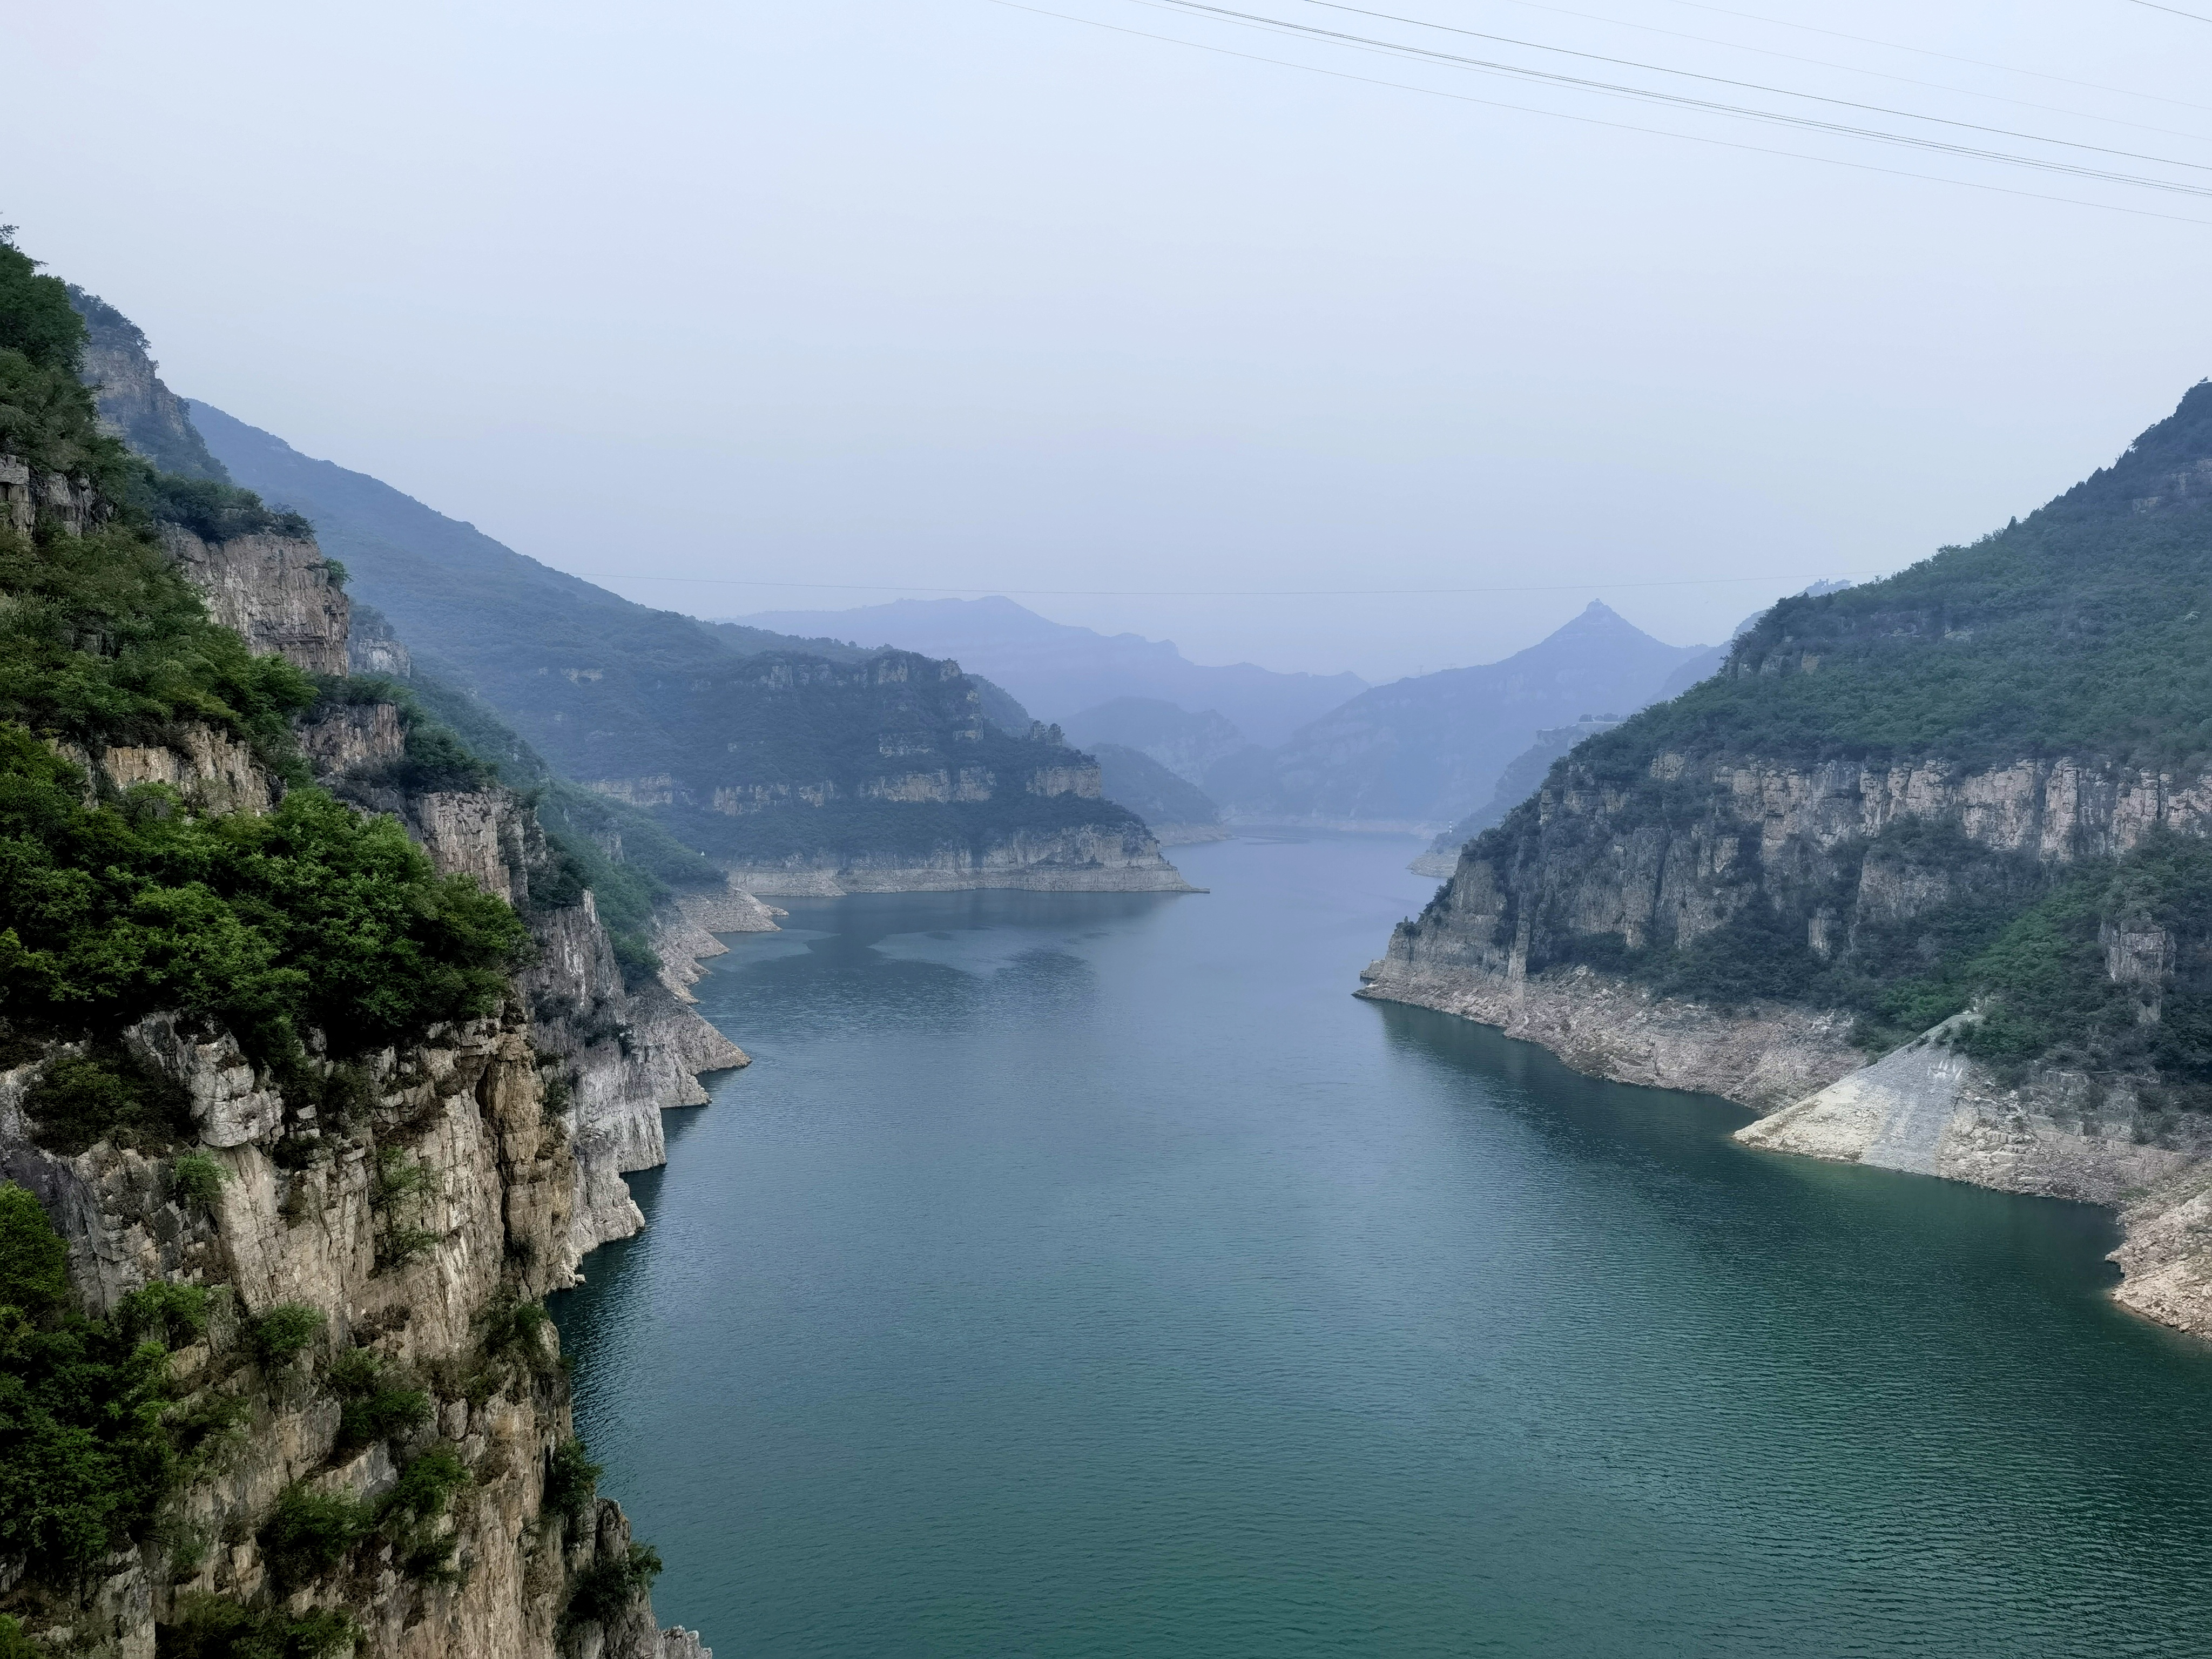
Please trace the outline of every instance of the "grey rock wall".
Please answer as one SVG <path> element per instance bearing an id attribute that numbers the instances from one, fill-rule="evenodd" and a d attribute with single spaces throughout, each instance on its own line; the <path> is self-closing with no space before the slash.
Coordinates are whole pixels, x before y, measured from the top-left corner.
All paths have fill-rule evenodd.
<path id="1" fill-rule="evenodd" d="M 1954 872 L 1886 851 L 1874 838 L 1907 821 L 1948 825 L 1976 847 L 2039 865 L 2127 853 L 2159 828 L 2199 835 L 2212 828 L 2212 781 L 2070 756 L 1974 769 L 1929 760 L 1877 767 L 1843 763 L 1800 769 L 1760 760 L 1659 756 L 1649 780 L 1670 792 L 1660 814 L 1635 790 L 1607 787 L 1573 763 L 1504 829 L 1468 848 L 1430 908 L 1395 932 L 1386 955 L 1366 969 L 1361 995 L 1442 1009 L 1546 1045 L 1577 1068 L 1610 1079 L 1720 1094 L 1768 1114 L 1739 1136 L 1750 1146 L 2114 1206 L 2124 1224 L 2122 1304 L 2169 1323 L 2212 1335 L 2212 1124 L 2145 1106 L 2128 1081 L 2043 1070 L 2008 1085 L 1952 1048 L 1943 1027 L 1872 1061 L 1851 1042 L 1849 1017 L 1779 1000 L 1726 1009 L 1668 997 L 1569 960 L 1566 945 L 1578 936 L 1613 933 L 1632 947 L 1681 945 L 1723 924 L 1740 905 L 1760 900 L 1805 918 L 1808 945 L 1819 954 L 1843 947 L 1858 927 L 1910 921 L 1951 897 Z M 2105 928 L 2106 972 L 2115 983 L 2153 987 L 2172 966 L 2174 941 L 2148 921 Z"/>
<path id="2" fill-rule="evenodd" d="M 257 653 L 282 654 L 307 672 L 339 675 L 348 673 L 349 600 L 327 562 L 312 540 L 260 533 L 210 542 L 182 526 L 165 524 L 161 530 L 163 545 L 204 599 L 214 619 L 240 634 Z"/>
<path id="3" fill-rule="evenodd" d="M 729 872 L 732 883 L 757 896 L 830 895 L 861 891 L 919 891 L 994 888 L 1043 891 L 1195 891 L 1159 851 L 1159 844 L 1140 823 L 1131 829 L 1104 826 L 1045 832 L 1018 830 L 980 854 L 974 848 L 945 848 L 925 855 L 899 853 L 823 853 L 737 866 Z"/>

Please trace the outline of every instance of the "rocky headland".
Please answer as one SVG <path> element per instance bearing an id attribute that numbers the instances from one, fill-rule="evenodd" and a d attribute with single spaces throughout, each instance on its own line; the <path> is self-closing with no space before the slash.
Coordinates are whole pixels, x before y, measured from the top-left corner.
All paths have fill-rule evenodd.
<path id="1" fill-rule="evenodd" d="M 2200 612 L 2184 599 L 2212 575 L 2212 386 L 2201 386 L 2115 465 L 2006 531 L 1865 588 L 1784 601 L 1738 640 L 1717 678 L 1572 749 L 1524 802 L 1460 850 L 1448 882 L 1364 973 L 1362 995 L 1443 1010 L 1546 1045 L 1578 1070 L 1624 1081 L 1722 1095 L 1763 1114 L 1737 1136 L 1745 1145 L 2111 1206 L 2121 1218 L 2122 1304 L 2208 1337 L 2212 1329 L 2212 781 L 2194 733 L 2212 705 Z"/>

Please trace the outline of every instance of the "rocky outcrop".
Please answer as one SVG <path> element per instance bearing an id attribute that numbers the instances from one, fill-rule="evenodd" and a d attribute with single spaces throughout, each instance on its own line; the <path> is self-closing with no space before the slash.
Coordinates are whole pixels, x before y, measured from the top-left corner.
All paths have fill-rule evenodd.
<path id="1" fill-rule="evenodd" d="M 205 1425 L 149 1534 L 77 1584 L 27 1581 L 21 1561 L 0 1562 L 0 1594 L 42 1650 L 100 1659 L 151 1659 L 191 1597 L 211 1595 L 297 1615 L 341 1609 L 375 1658 L 705 1659 L 693 1632 L 659 1630 L 629 1562 L 629 1522 L 611 1500 L 548 1492 L 572 1422 L 556 1337 L 534 1298 L 573 1282 L 580 1252 L 637 1224 L 625 1192 L 619 1229 L 592 1213 L 621 1170 L 659 1158 L 659 1108 L 704 1100 L 696 1073 L 744 1060 L 666 988 L 628 991 L 588 892 L 568 902 L 528 804 L 504 788 L 410 791 L 398 784 L 406 737 L 398 708 L 374 701 L 325 706 L 299 732 L 301 753 L 335 793 L 386 792 L 365 808 L 393 811 L 447 872 L 468 875 L 517 905 L 545 948 L 493 1015 L 338 1064 L 319 1032 L 279 1079 L 217 1024 L 171 1012 L 138 1020 L 120 1038 L 141 1073 L 167 1085 L 176 1114 L 149 1117 L 127 1145 L 40 1133 L 39 1080 L 69 1044 L 0 1074 L 0 1175 L 34 1193 L 65 1243 L 75 1297 L 96 1316 L 155 1281 L 204 1290 L 204 1320 L 170 1356 L 175 1423 Z M 311 541 L 283 532 L 209 538 L 169 525 L 162 543 L 221 623 L 312 673 L 343 676 L 350 660 L 349 607 L 337 574 Z M 187 724 L 156 745 L 72 752 L 97 794 L 163 783 L 209 811 L 263 813 L 283 795 L 283 780 L 213 729 Z M 39 476 L 0 457 L 0 506 L 17 528 L 49 520 L 74 532 L 98 524 L 105 507 L 81 483 Z M 103 363 L 102 414 L 137 444 L 132 410 L 158 422 L 177 410 L 131 330 L 120 363 Z M 347 1501 L 323 1521 L 328 1558 L 287 1572 L 273 1521 L 289 1495 Z M 216 493 L 204 522 L 292 528 L 300 521 Z M 436 1504 L 402 1513 L 383 1504 L 419 1475 L 441 1493 Z M 347 1407 L 373 1395 L 390 1408 L 370 1420 Z M 272 1343 L 270 1316 L 281 1314 L 299 1340 Z M 76 297 L 98 331 L 98 301 Z"/>
<path id="2" fill-rule="evenodd" d="M 769 896 L 830 895 L 864 891 L 926 891 L 994 888 L 1064 892 L 1197 891 L 1161 854 L 1158 842 L 1139 822 L 1127 824 L 1051 831 L 1014 830 L 981 851 L 971 846 L 942 847 L 926 853 L 822 852 L 794 855 L 780 862 L 739 865 L 731 870 L 731 881 L 750 893 Z"/>
<path id="3" fill-rule="evenodd" d="M 91 750 L 68 742 L 54 744 L 58 752 L 83 769 L 94 793 L 119 793 L 141 784 L 159 784 L 173 789 L 194 807 L 206 811 L 263 813 L 272 808 L 282 789 L 246 745 L 213 726 L 193 722 L 171 732 L 166 744 L 153 745 L 114 745 Z"/>
<path id="4" fill-rule="evenodd" d="M 2132 851 L 2161 830 L 2201 834 L 2212 826 L 2212 786 L 2204 779 L 2066 757 L 1971 769 L 1932 760 L 1875 766 L 1843 761 L 1802 769 L 1751 759 L 1659 754 L 1643 781 L 1665 790 L 1666 811 L 1653 812 L 1650 794 L 1599 778 L 1577 757 L 1555 772 L 1532 805 L 1468 848 L 1431 905 L 1394 933 L 1387 956 L 1367 969 L 1362 994 L 1459 1013 L 1547 1046 L 1579 1069 L 1611 1079 L 1718 1094 L 1768 1114 L 1739 1135 L 1747 1145 L 2114 1206 L 2124 1220 L 2122 1302 L 2155 1317 L 2212 1336 L 2212 1123 L 2146 1103 L 2137 1082 L 2042 1067 L 2005 1085 L 1951 1042 L 1970 1013 L 1867 1064 L 1847 1016 L 1785 1000 L 1723 1008 L 1673 997 L 1572 960 L 1576 948 L 1597 937 L 1631 951 L 1679 950 L 1758 904 L 1784 918 L 1818 957 L 1852 950 L 1862 933 L 1911 923 L 1953 901 L 1967 881 L 2032 880 L 2037 869 Z M 2156 1018 L 2158 984 L 2172 971 L 2175 942 L 2160 927 L 2121 920 L 2102 934 L 2107 978 L 2142 990 L 2144 1018 Z M 1929 855 L 1901 829 L 1916 824 L 1958 838 L 1973 856 Z"/>
<path id="5" fill-rule="evenodd" d="M 2125 1240 L 2112 1255 L 2124 1273 L 2115 1298 L 2139 1312 L 2200 1335 L 2212 1336 L 2212 1122 L 2198 1113 L 2166 1110 L 2148 1104 L 2132 1083 L 2044 1066 L 2010 1085 L 1949 1044 L 1966 1014 L 1740 1130 L 1735 1138 L 1749 1146 L 1954 1179 L 1998 1189 L 2098 1203 L 2118 1210 Z"/>
<path id="6" fill-rule="evenodd" d="M 119 312 L 95 296 L 71 284 L 69 297 L 87 326 L 81 368 L 83 380 L 94 391 L 100 430 L 124 441 L 166 472 L 189 477 L 228 482 L 228 472 L 209 451 L 183 403 L 160 378 L 144 334 Z"/>
<path id="7" fill-rule="evenodd" d="M 528 908 L 531 872 L 548 864 L 550 855 L 533 814 L 521 806 L 514 793 L 502 787 L 410 791 L 372 784 L 344 786 L 345 797 L 368 809 L 386 811 L 399 819 L 442 873 L 465 875 L 521 908 Z"/>
<path id="8" fill-rule="evenodd" d="M 571 1434 L 568 1389 L 546 1328 L 502 1337 L 493 1318 L 503 1297 L 533 1295 L 559 1281 L 575 1169 L 562 1123 L 545 1114 L 538 1071 L 519 1006 L 505 1016 L 438 1034 L 419 1047 L 368 1057 L 366 1094 L 342 1127 L 280 1099 L 219 1030 L 148 1021 L 138 1041 L 193 1098 L 203 1154 L 222 1175 L 206 1206 L 178 1194 L 166 1160 L 101 1145 L 71 1158 L 40 1150 L 21 1106 L 35 1065 L 0 1076 L 0 1170 L 37 1193 L 70 1246 L 73 1280 L 94 1313 L 156 1279 L 214 1288 L 205 1336 L 175 1356 L 184 1410 L 232 1419 L 170 1501 L 162 1537 L 111 1561 L 106 1581 L 82 1597 L 36 1596 L 21 1610 L 57 1650 L 123 1656 L 153 1653 L 155 1629 L 195 1593 L 250 1601 L 272 1587 L 264 1523 L 288 1487 L 374 1500 L 392 1489 L 403 1468 L 434 1451 L 468 1472 L 436 1531 L 451 1569 L 425 1574 L 394 1541 L 373 1535 L 337 1571 L 290 1592 L 289 1607 L 342 1607 L 363 1625 L 368 1653 L 417 1659 L 465 1654 L 515 1659 L 555 1652 L 568 1585 L 608 1549 L 628 1549 L 620 1509 L 602 1499 L 574 1528 L 544 1498 L 552 1450 Z M 333 1364 L 346 1355 L 425 1391 L 428 1406 L 418 1425 L 356 1447 L 345 1439 Z M 584 1646 L 606 1656 L 647 1659 L 664 1650 L 641 1596 L 589 1633 Z M 299 1357 L 274 1364 L 256 1349 L 253 1322 L 280 1306 L 313 1309 L 322 1330 Z"/>
<path id="9" fill-rule="evenodd" d="M 320 708 L 299 727 L 298 737 L 304 757 L 319 777 L 371 771 L 400 760 L 405 751 L 405 731 L 397 706 L 380 702 L 365 703 L 341 703 Z"/>
<path id="10" fill-rule="evenodd" d="M 1686 946 L 1759 900 L 1793 920 L 1817 955 L 1830 956 L 1861 927 L 1906 921 L 1954 897 L 1955 871 L 1917 859 L 1893 832 L 1912 823 L 1942 827 L 1990 856 L 2033 866 L 2130 852 L 2159 829 L 2201 834 L 2212 826 L 2212 778 L 2120 767 L 2093 757 L 2058 757 L 1975 769 L 1933 760 L 1875 766 L 1844 760 L 1802 768 L 1744 757 L 1692 757 L 1672 751 L 1653 758 L 1641 780 L 1612 783 L 1571 757 L 1528 805 L 1464 853 L 1437 902 L 1392 939 L 1391 956 L 1415 972 L 1505 973 L 1516 954 L 1532 974 L 1571 959 L 1577 940 L 1611 935 L 1627 951 Z"/>
<path id="11" fill-rule="evenodd" d="M 201 593 L 214 619 L 240 634 L 258 652 L 281 654 L 309 672 L 334 675 L 348 673 L 348 600 L 337 576 L 312 539 L 258 532 L 210 541 L 179 525 L 162 526 L 162 545 Z"/>
<path id="12" fill-rule="evenodd" d="M 380 782 L 339 780 L 342 798 L 399 818 L 442 873 L 465 875 L 514 903 L 529 921 L 538 957 L 517 981 L 532 1020 L 531 1036 L 568 1126 L 577 1168 L 576 1200 L 560 1251 L 567 1270 L 597 1245 L 636 1233 L 644 1223 L 622 1176 L 665 1162 L 661 1110 L 707 1103 L 698 1074 L 744 1066 L 748 1057 L 687 1006 L 697 957 L 723 950 L 708 928 L 672 913 L 657 931 L 663 981 L 629 989 L 591 892 L 556 907 L 533 902 L 532 885 L 544 884 L 555 860 L 533 811 L 505 787 L 410 793 Z M 699 916 L 716 931 L 744 931 L 775 926 L 764 906 L 735 890 L 694 900 Z"/>
<path id="13" fill-rule="evenodd" d="M 88 482 L 52 473 L 37 472 L 18 457 L 0 452 L 0 520 L 17 533 L 29 535 L 42 517 L 58 525 L 68 533 L 80 534 L 98 522 L 99 506 Z"/>
<path id="14" fill-rule="evenodd" d="M 351 622 L 348 643 L 349 672 L 356 675 L 405 680 L 412 675 L 412 655 L 394 631 L 388 619 L 374 607 L 356 602 L 351 607 Z"/>
<path id="15" fill-rule="evenodd" d="M 1863 1064 L 1865 1055 L 1850 1042 L 1850 1018 L 1773 1002 L 1725 1011 L 1683 999 L 1662 997 L 1642 987 L 1580 967 L 1540 977 L 1411 968 L 1402 958 L 1385 957 L 1365 969 L 1359 996 L 1431 1008 L 1498 1027 L 1509 1036 L 1542 1043 L 1577 1070 L 1620 1081 L 1723 1096 L 1747 1104 L 1771 1107 L 1795 1100 Z"/>
<path id="16" fill-rule="evenodd" d="M 562 1247 L 569 1266 L 601 1243 L 632 1236 L 644 1221 L 621 1176 L 666 1161 L 661 1110 L 707 1103 L 698 1073 L 744 1066 L 748 1058 L 688 1006 L 678 991 L 657 983 L 631 994 L 588 892 L 580 903 L 540 916 L 532 924 L 540 955 L 520 981 L 532 1014 L 533 1037 L 542 1060 L 551 1067 L 572 1137 L 577 1169 L 576 1199 Z"/>

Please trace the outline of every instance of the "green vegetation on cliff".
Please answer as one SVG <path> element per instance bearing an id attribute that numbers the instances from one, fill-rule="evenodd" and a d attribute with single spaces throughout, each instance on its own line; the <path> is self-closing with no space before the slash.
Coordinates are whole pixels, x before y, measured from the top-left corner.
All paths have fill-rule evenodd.
<path id="1" fill-rule="evenodd" d="M 92 398 L 76 378 L 84 328 L 59 280 L 38 275 L 35 264 L 0 234 L 0 453 L 90 490 L 92 521 L 77 535 L 44 511 L 28 536 L 0 521 L 0 720 L 82 744 L 158 744 L 187 721 L 215 726 L 251 744 L 267 763 L 281 765 L 289 749 L 289 720 L 314 700 L 307 679 L 282 659 L 254 657 L 237 635 L 216 625 L 153 538 L 160 517 L 266 527 L 258 498 L 218 483 L 162 476 L 99 431 Z"/>
<path id="2" fill-rule="evenodd" d="M 525 936 L 511 909 L 464 880 L 441 878 L 393 823 L 365 820 L 314 789 L 295 789 L 269 817 L 201 815 L 156 786 L 105 801 L 53 745 L 160 744 L 195 724 L 232 733 L 295 778 L 289 722 L 316 700 L 314 684 L 280 657 L 254 657 L 237 634 L 217 625 L 154 539 L 155 507 L 182 501 L 214 528 L 262 528 L 258 501 L 216 481 L 167 479 L 97 431 L 92 400 L 76 379 L 84 328 L 63 285 L 0 240 L 0 380 L 34 410 L 0 404 L 0 447 L 32 465 L 90 482 L 84 534 L 42 510 L 29 535 L 0 526 L 0 1017 L 15 1039 L 108 1034 L 157 1009 L 219 1018 L 262 1061 L 292 1064 L 312 1028 L 343 1053 L 375 1048 L 494 1006 Z M 69 1098 L 80 1106 L 100 1092 L 83 1079 Z M 109 1091 L 116 1123 L 130 1116 L 123 1094 Z"/>
<path id="3" fill-rule="evenodd" d="M 2042 1059 L 2094 1073 L 2126 1073 L 2180 1101 L 2212 1100 L 2212 858 L 2203 842 L 2161 828 L 2120 836 L 2120 791 L 2153 814 L 2212 771 L 2212 383 L 2199 384 L 2110 467 L 1973 546 L 1948 548 L 1885 581 L 1782 601 L 1738 638 L 1721 674 L 1573 749 L 1546 780 L 1547 811 L 1526 801 L 1468 848 L 1492 872 L 1495 898 L 1474 899 L 1493 953 L 1516 939 L 1531 973 L 1580 963 L 1706 1002 L 1796 1001 L 1852 1012 L 1867 1047 L 1886 1048 L 1971 1007 L 1979 1017 L 1953 1040 L 1981 1059 L 2013 1068 Z M 2065 789 L 2050 794 L 2033 769 L 1975 786 L 1988 828 L 1969 834 L 1966 800 L 1931 809 L 1959 780 L 2063 757 L 2075 768 Z M 1408 937 L 1459 927 L 1453 897 L 1441 894 Z M 1864 793 L 1888 801 L 1875 834 L 1851 832 Z M 1911 788 L 1858 772 L 1895 764 L 1915 769 Z"/>
<path id="4" fill-rule="evenodd" d="M 80 378 L 88 332 L 65 283 L 38 274 L 39 265 L 14 245 L 12 227 L 0 226 L 0 451 L 27 465 L 33 471 L 89 485 L 103 503 L 103 511 L 127 526 L 142 530 L 156 519 L 179 523 L 202 533 L 308 533 L 304 519 L 264 507 L 258 496 L 215 477 L 166 473 L 99 428 L 93 391 Z"/>
<path id="5" fill-rule="evenodd" d="M 266 763 L 281 769 L 289 762 L 291 717 L 313 703 L 316 690 L 306 676 L 281 657 L 255 657 L 237 634 L 210 621 L 200 599 L 156 545 L 125 527 L 112 526 L 82 537 L 55 530 L 29 538 L 0 526 L 0 720 L 86 746 L 161 744 L 189 722 L 211 726 L 245 740 Z"/>
<path id="6" fill-rule="evenodd" d="M 1633 776 L 1660 750 L 1735 752 L 1797 762 L 1939 756 L 1970 767 L 2057 754 L 2096 754 L 2124 762 L 2195 769 L 2212 756 L 2212 381 L 2193 386 L 2172 416 L 2145 431 L 2122 458 L 2040 509 L 1969 546 L 1948 548 L 1889 579 L 1820 596 L 1784 599 L 1735 641 L 1724 672 L 1577 750 L 1577 759 L 1607 779 Z"/>
<path id="7" fill-rule="evenodd" d="M 477 1016 L 495 1006 L 526 937 L 510 907 L 463 878 L 440 878 L 395 822 L 363 817 L 314 789 L 295 790 L 267 817 L 193 815 L 161 787 L 141 787 L 114 805 L 86 805 L 83 775 L 18 727 L 0 726 L 0 1013 L 20 1034 L 111 1031 L 155 1011 L 178 1011 L 220 1019 L 256 1057 L 273 1063 L 296 1054 L 308 1030 L 325 1032 L 335 1053 L 357 1053 L 417 1036 L 431 1024 Z"/>
<path id="8" fill-rule="evenodd" d="M 33 1194 L 10 1182 L 0 1185 L 0 1557 L 19 1561 L 49 1580 L 87 1571 L 143 1531 L 176 1479 L 180 1448 L 162 1419 L 173 1396 L 167 1353 L 196 1338 L 204 1325 L 205 1292 L 160 1284 L 125 1299 L 112 1320 L 88 1320 L 70 1309 L 64 1248 Z"/>
<path id="9" fill-rule="evenodd" d="M 410 751 L 422 732 L 438 732 L 488 775 L 518 791 L 532 804 L 556 856 L 553 868 L 532 882 L 532 903 L 545 909 L 573 903 L 588 888 L 627 980 L 634 986 L 658 971 L 660 964 L 649 943 L 656 911 L 681 890 L 722 890 L 727 880 L 721 868 L 678 839 L 654 816 L 565 780 L 480 699 L 436 678 L 418 675 L 403 688 L 380 682 L 408 716 Z"/>

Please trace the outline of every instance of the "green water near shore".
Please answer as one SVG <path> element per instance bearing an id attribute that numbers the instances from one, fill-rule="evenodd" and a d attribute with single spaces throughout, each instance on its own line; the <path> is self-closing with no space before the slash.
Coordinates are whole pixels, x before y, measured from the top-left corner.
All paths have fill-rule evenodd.
<path id="1" fill-rule="evenodd" d="M 666 1558 L 658 1608 L 735 1656 L 2198 1655 L 2212 1639 L 2212 1349 L 2125 1316 L 2107 1299 L 2113 1225 L 2101 1211 L 1741 1150 L 1726 1137 L 1747 1115 L 1715 1100 L 1599 1083 L 1464 1021 L 1351 999 L 1357 970 L 1434 885 L 1403 872 L 1412 842 L 1319 837 L 1177 848 L 1201 896 L 955 894 L 791 901 L 786 933 L 738 938 L 698 988 L 705 1013 L 757 1057 L 750 1070 L 712 1079 L 713 1107 L 670 1115 L 670 1166 L 633 1178 L 651 1230 L 590 1258 L 588 1286 L 555 1302 L 576 1376 L 579 1425 L 638 1528 Z"/>

